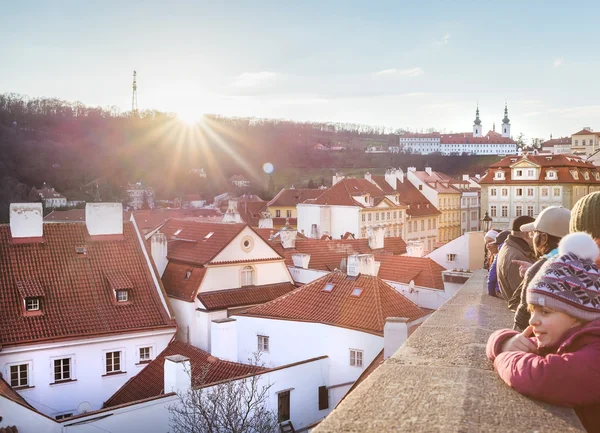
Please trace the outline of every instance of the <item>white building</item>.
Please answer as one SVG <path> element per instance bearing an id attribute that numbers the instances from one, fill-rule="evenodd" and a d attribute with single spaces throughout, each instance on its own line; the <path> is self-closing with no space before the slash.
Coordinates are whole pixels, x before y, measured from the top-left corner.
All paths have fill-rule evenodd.
<path id="1" fill-rule="evenodd" d="M 484 256 L 483 252 L 485 247 L 483 232 L 480 231 L 476 232 L 468 232 L 438 248 L 425 257 L 430 258 L 443 267 L 452 270 L 462 270 L 473 271 L 483 268 Z"/>
<path id="2" fill-rule="evenodd" d="M 176 326 L 137 227 L 133 221 L 124 223 L 121 203 L 87 203 L 85 222 L 43 224 L 41 203 L 23 203 L 10 205 L 10 225 L 0 225 L 0 337 L 2 344 L 0 355 L 0 371 L 15 391 L 29 404 L 49 417 L 63 417 L 101 408 L 103 402 L 167 346 L 175 334 Z"/>
<path id="3" fill-rule="evenodd" d="M 129 184 L 129 185 L 126 191 L 129 198 L 127 206 L 133 210 L 143 209 L 145 207 L 148 209 L 154 209 L 154 190 L 151 188 L 146 186 L 141 182 L 137 182 L 134 184 Z"/>
<path id="4" fill-rule="evenodd" d="M 36 200 L 38 196 L 42 201 L 45 208 L 52 208 L 65 207 L 69 206 L 67 198 L 58 192 L 53 188 L 46 187 L 44 183 L 44 187 L 40 189 L 33 189 L 32 193 L 36 198 Z"/>
<path id="5" fill-rule="evenodd" d="M 479 155 L 497 155 L 516 154 L 517 150 L 516 142 L 510 138 L 510 130 L 511 126 L 508 117 L 507 107 L 505 105 L 504 116 L 502 123 L 501 133 L 495 132 L 495 128 L 484 135 L 481 121 L 479 117 L 479 107 L 476 111 L 476 118 L 474 122 L 472 132 L 443 134 L 438 133 L 416 134 L 407 133 L 400 136 L 399 141 L 401 146 L 405 151 L 422 154 L 439 153 L 446 155 L 460 155 L 464 153 Z"/>
<path id="6" fill-rule="evenodd" d="M 242 224 L 208 223 L 171 219 L 156 231 L 147 235 L 150 240 L 152 256 L 162 280 L 178 324 L 178 340 L 189 343 L 203 350 L 210 351 L 212 320 L 227 318 L 231 310 L 263 303 L 289 292 L 295 288 L 283 258 L 249 226 Z"/>
<path id="7" fill-rule="evenodd" d="M 429 312 L 420 308 L 376 276 L 378 266 L 372 255 L 355 255 L 348 258 L 348 273 L 334 272 L 302 287 L 283 297 L 233 316 L 237 323 L 235 333 L 227 343 L 229 352 L 236 351 L 238 360 L 247 359 L 253 352 L 260 351 L 267 366 L 274 367 L 300 361 L 304 359 L 326 355 L 328 360 L 329 403 L 335 406 L 365 369 L 384 347 L 384 329 L 387 318 L 402 318 L 392 325 L 396 331 L 404 335 L 397 347 L 405 340 L 413 327 L 425 320 Z"/>

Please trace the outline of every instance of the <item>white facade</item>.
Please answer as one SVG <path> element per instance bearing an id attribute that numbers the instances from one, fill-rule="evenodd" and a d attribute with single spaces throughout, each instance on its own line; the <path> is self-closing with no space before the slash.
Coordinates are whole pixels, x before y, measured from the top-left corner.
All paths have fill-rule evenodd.
<path id="1" fill-rule="evenodd" d="M 101 408 L 103 403 L 129 379 L 137 374 L 146 364 L 140 357 L 140 348 L 149 348 L 151 359 L 167 347 L 174 335 L 174 329 L 139 333 L 133 333 L 51 343 L 11 347 L 4 347 L 0 353 L 0 362 L 2 375 L 10 381 L 11 366 L 27 364 L 28 374 L 28 387 L 18 389 L 19 394 L 30 404 L 41 412 L 51 417 L 66 413 L 79 414 L 82 407 L 88 410 L 96 410 Z M 70 369 L 70 380 L 55 381 L 54 360 L 69 359 Z M 109 352 L 120 352 L 120 367 L 118 372 L 106 374 L 106 357 Z"/>
<path id="2" fill-rule="evenodd" d="M 516 143 L 494 143 L 491 141 L 488 143 L 469 143 L 467 137 L 464 143 L 442 143 L 441 146 L 440 151 L 443 155 L 460 154 L 466 153 L 476 155 L 498 155 L 517 154 L 517 147 Z"/>
<path id="3" fill-rule="evenodd" d="M 298 231 L 305 234 L 306 236 L 319 238 L 325 234 L 338 239 L 347 232 L 354 233 L 358 237 L 361 232 L 359 226 L 359 212 L 361 208 L 357 206 L 316 205 L 301 203 L 297 205 L 297 223 Z M 313 236 L 313 225 L 316 224 L 316 236 Z"/>
<path id="4" fill-rule="evenodd" d="M 480 205 L 479 192 L 475 191 L 462 191 L 461 196 L 461 234 L 472 231 L 479 231 L 480 209 Z"/>
<path id="5" fill-rule="evenodd" d="M 416 134 L 415 135 L 401 136 L 399 138 L 400 147 L 406 151 L 413 153 L 424 154 L 428 154 L 441 151 L 440 142 L 440 134 L 432 135 L 426 135 L 420 136 Z"/>
<path id="6" fill-rule="evenodd" d="M 472 271 L 483 268 L 484 252 L 484 236 L 483 232 L 468 232 L 451 241 L 428 254 L 426 257 L 430 258 L 446 269 L 463 269 Z"/>

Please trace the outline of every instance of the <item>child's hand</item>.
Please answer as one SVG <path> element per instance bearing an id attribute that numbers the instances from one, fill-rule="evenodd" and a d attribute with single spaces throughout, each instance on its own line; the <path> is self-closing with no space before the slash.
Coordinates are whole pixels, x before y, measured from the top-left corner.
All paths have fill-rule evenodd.
<path id="1" fill-rule="evenodd" d="M 514 351 L 519 351 L 527 353 L 537 353 L 538 349 L 535 343 L 528 339 L 533 333 L 533 326 L 528 326 L 523 332 L 514 336 L 509 339 L 503 344 L 501 348 L 501 352 Z"/>
<path id="2" fill-rule="evenodd" d="M 512 260 L 512 263 L 515 264 L 519 265 L 519 271 L 520 277 L 524 277 L 526 271 L 534 264 L 526 261 L 516 260 Z"/>

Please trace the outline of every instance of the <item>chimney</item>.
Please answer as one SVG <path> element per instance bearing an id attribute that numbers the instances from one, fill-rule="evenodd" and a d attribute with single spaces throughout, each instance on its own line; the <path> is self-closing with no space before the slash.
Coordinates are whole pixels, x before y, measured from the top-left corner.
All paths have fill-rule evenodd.
<path id="1" fill-rule="evenodd" d="M 422 241 L 407 241 L 406 244 L 407 256 L 414 257 L 423 257 L 424 253 L 424 242 Z"/>
<path id="2" fill-rule="evenodd" d="M 356 255 L 357 254 L 348 256 L 347 267 L 347 275 L 355 277 L 359 275 L 359 274 L 366 275 L 376 276 L 378 271 L 379 267 L 376 263 L 372 254 L 364 254 Z"/>
<path id="3" fill-rule="evenodd" d="M 26 238 L 41 238 L 43 235 L 43 209 L 41 203 L 11 203 L 9 208 L 10 218 L 10 225 L 11 235 L 13 239 Z"/>
<path id="4" fill-rule="evenodd" d="M 332 186 L 339 182 L 345 178 L 345 176 L 341 173 L 336 172 L 334 176 L 333 177 L 332 182 Z"/>
<path id="5" fill-rule="evenodd" d="M 226 213 L 223 215 L 222 222 L 227 223 L 241 223 L 242 221 L 241 217 L 238 211 L 238 201 L 234 199 L 230 199 L 228 202 L 228 207 Z"/>
<path id="6" fill-rule="evenodd" d="M 369 181 L 369 182 L 373 183 L 371 175 L 369 172 L 366 172 L 364 176 L 365 180 Z"/>
<path id="7" fill-rule="evenodd" d="M 310 238 L 315 239 L 319 239 L 318 232 L 317 224 L 312 224 L 311 227 Z"/>
<path id="8" fill-rule="evenodd" d="M 236 319 L 230 318 L 224 318 L 211 321 L 210 338 L 211 355 L 220 359 L 232 362 L 238 362 L 237 355 L 237 332 Z"/>
<path id="9" fill-rule="evenodd" d="M 416 172 L 416 167 L 412 166 L 411 167 L 407 167 L 407 172 Z"/>
<path id="10" fill-rule="evenodd" d="M 267 212 L 262 212 L 261 211 L 259 220 L 258 225 L 259 228 L 267 228 L 272 229 L 273 227 L 273 220 L 271 215 L 270 212 L 266 211 Z"/>
<path id="11" fill-rule="evenodd" d="M 108 235 L 123 234 L 123 211 L 121 203 L 86 203 L 85 214 L 85 219 L 86 225 L 89 235 L 93 236 L 98 235 Z"/>
<path id="12" fill-rule="evenodd" d="M 152 257 L 161 278 L 168 263 L 167 258 L 168 247 L 167 246 L 167 239 L 166 234 L 157 232 L 151 238 L 151 253 Z"/>
<path id="13" fill-rule="evenodd" d="M 399 167 L 395 172 L 396 178 L 402 183 L 404 183 L 405 174 L 404 173 Z"/>
<path id="14" fill-rule="evenodd" d="M 300 253 L 295 253 L 293 254 L 292 255 L 292 259 L 295 267 L 303 268 L 304 269 L 308 269 L 308 267 L 310 260 L 310 254 Z"/>
<path id="15" fill-rule="evenodd" d="M 387 359 L 395 353 L 404 343 L 408 337 L 408 318 L 392 317 L 388 317 L 384 326 L 384 359 Z"/>
<path id="16" fill-rule="evenodd" d="M 294 229 L 288 226 L 287 226 L 280 230 L 279 234 L 281 241 L 282 247 L 285 249 L 291 248 L 291 249 L 295 248 L 295 244 L 297 235 L 297 230 Z"/>
<path id="17" fill-rule="evenodd" d="M 431 167 L 425 167 L 425 169 L 426 173 L 430 176 L 432 175 L 432 171 Z"/>
<path id="18" fill-rule="evenodd" d="M 191 389 L 191 364 L 189 358 L 182 355 L 173 355 L 165 357 L 164 365 L 164 393 L 176 392 L 177 393 L 185 393 Z"/>
<path id="19" fill-rule="evenodd" d="M 395 169 L 387 169 L 385 172 L 385 181 L 395 190 L 396 190 L 396 186 L 397 180 L 395 173 Z"/>
<path id="20" fill-rule="evenodd" d="M 464 181 L 468 181 L 470 180 L 470 176 L 467 174 L 463 174 L 462 176 L 462 180 Z"/>
<path id="21" fill-rule="evenodd" d="M 372 250 L 383 249 L 384 247 L 384 239 L 385 231 L 384 227 L 368 227 L 367 230 L 369 248 Z"/>

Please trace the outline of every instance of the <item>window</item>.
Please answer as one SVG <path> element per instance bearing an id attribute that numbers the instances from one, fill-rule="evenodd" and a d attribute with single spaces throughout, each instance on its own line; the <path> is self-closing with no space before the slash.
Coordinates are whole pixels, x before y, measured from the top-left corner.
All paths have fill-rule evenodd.
<path id="1" fill-rule="evenodd" d="M 421 220 L 421 231 L 424 231 L 425 229 L 425 221 L 423 220 Z"/>
<path id="2" fill-rule="evenodd" d="M 370 212 L 368 215 L 368 220 L 369 222 L 372 221 L 372 215 Z"/>
<path id="3" fill-rule="evenodd" d="M 521 170 L 516 170 L 516 177 L 522 177 L 523 175 L 523 171 Z"/>
<path id="4" fill-rule="evenodd" d="M 554 188 L 553 189 L 553 196 L 555 197 L 559 197 L 561 194 L 560 187 L 556 187 Z"/>
<path id="5" fill-rule="evenodd" d="M 121 371 L 121 351 L 115 351 L 113 352 L 106 352 L 106 372 L 107 374 L 119 372 Z"/>
<path id="6" fill-rule="evenodd" d="M 508 188 L 502 188 L 502 196 L 508 196 Z"/>
<path id="7" fill-rule="evenodd" d="M 318 406 L 319 410 L 323 410 L 329 408 L 328 396 L 329 397 L 328 393 L 328 389 L 327 386 L 319 386 L 318 391 Z"/>
<path id="8" fill-rule="evenodd" d="M 532 188 L 527 188 L 527 196 L 532 197 L 534 194 L 534 189 Z"/>
<path id="9" fill-rule="evenodd" d="M 418 231 L 417 222 L 418 221 L 414 221 L 413 224 L 414 224 L 413 229 L 414 232 L 417 232 Z"/>
<path id="10" fill-rule="evenodd" d="M 274 212 L 276 213 L 276 217 L 281 217 L 281 210 L 278 209 Z"/>
<path id="11" fill-rule="evenodd" d="M 334 287 L 334 283 L 327 283 L 322 290 L 322 291 L 326 292 L 330 292 L 332 291 Z"/>
<path id="12" fill-rule="evenodd" d="M 523 189 L 521 188 L 516 188 L 516 196 L 523 196 Z"/>
<path id="13" fill-rule="evenodd" d="M 382 221 L 386 219 L 386 215 L 385 212 L 382 212 L 381 215 L 381 219 Z"/>
<path id="14" fill-rule="evenodd" d="M 582 145 L 586 145 L 586 140 L 584 139 L 582 139 Z"/>
<path id="15" fill-rule="evenodd" d="M 448 262 L 452 262 L 456 261 L 457 257 L 457 254 L 447 254 L 446 261 Z"/>
<path id="16" fill-rule="evenodd" d="M 286 210 L 286 216 L 287 218 L 291 218 L 292 216 L 292 211 L 290 210 Z"/>
<path id="17" fill-rule="evenodd" d="M 548 197 L 548 188 L 541 188 L 541 196 L 544 197 Z"/>
<path id="18" fill-rule="evenodd" d="M 472 211 L 471 214 L 471 220 L 474 221 L 478 219 L 477 215 L 477 211 Z"/>
<path id="19" fill-rule="evenodd" d="M 391 218 L 391 212 L 388 211 L 387 214 L 387 219 L 390 220 Z"/>
<path id="20" fill-rule="evenodd" d="M 519 205 L 517 207 L 516 205 L 515 213 L 516 217 L 522 216 L 522 207 L 523 206 Z"/>
<path id="21" fill-rule="evenodd" d="M 433 229 L 436 229 L 437 224 L 437 220 L 435 218 L 433 221 Z"/>
<path id="22" fill-rule="evenodd" d="M 116 298 L 117 302 L 126 302 L 129 300 L 128 297 L 128 290 L 116 290 Z"/>
<path id="23" fill-rule="evenodd" d="M 428 219 L 428 230 L 431 230 L 432 226 L 432 222 L 431 219 Z"/>
<path id="24" fill-rule="evenodd" d="M 151 361 L 152 348 L 150 347 L 143 347 L 139 348 L 139 361 L 140 363 L 147 362 Z"/>
<path id="25" fill-rule="evenodd" d="M 532 206 L 527 206 L 527 215 L 531 217 L 535 216 L 534 215 L 534 207 Z"/>
<path id="26" fill-rule="evenodd" d="M 375 215 L 375 220 L 378 221 L 379 221 L 380 217 L 378 212 L 376 212 Z"/>
<path id="27" fill-rule="evenodd" d="M 10 380 L 11 386 L 15 388 L 18 387 L 22 387 L 29 386 L 29 378 L 28 376 L 29 364 L 21 364 L 15 365 L 10 366 Z"/>
<path id="28" fill-rule="evenodd" d="M 241 286 L 248 286 L 253 285 L 254 277 L 254 269 L 250 266 L 244 266 L 246 267 L 242 268 L 241 275 Z"/>
<path id="29" fill-rule="evenodd" d="M 547 178 L 555 178 L 556 176 L 556 172 L 554 171 L 548 171 L 547 174 Z"/>
<path id="30" fill-rule="evenodd" d="M 55 418 L 56 420 L 60 420 L 68 418 L 74 415 L 72 414 L 74 413 L 64 413 L 62 414 L 56 415 Z"/>
<path id="31" fill-rule="evenodd" d="M 184 280 L 189 280 L 190 276 L 191 277 L 192 272 L 193 271 L 190 270 L 186 271 L 186 273 L 184 277 Z"/>
<path id="32" fill-rule="evenodd" d="M 350 366 L 361 367 L 363 367 L 363 351 L 361 350 L 350 349 Z"/>
<path id="33" fill-rule="evenodd" d="M 497 191 L 496 188 L 491 188 L 490 193 L 491 196 L 495 196 L 497 195 Z"/>
<path id="34" fill-rule="evenodd" d="M 56 382 L 63 381 L 71 379 L 71 358 L 63 358 L 61 359 L 54 359 L 54 381 Z"/>
<path id="35" fill-rule="evenodd" d="M 258 351 L 261 352 L 269 352 L 269 337 L 267 336 L 258 335 L 257 337 L 258 347 Z"/>
<path id="36" fill-rule="evenodd" d="M 40 309 L 40 299 L 37 297 L 27 297 L 29 298 L 25 298 L 25 305 L 26 311 L 39 311 Z"/>
<path id="37" fill-rule="evenodd" d="M 502 212 L 501 216 L 504 217 L 508 217 L 508 206 L 503 205 L 501 211 Z"/>
<path id="38" fill-rule="evenodd" d="M 362 288 L 354 288 L 351 293 L 351 296 L 358 297 L 362 294 L 363 290 Z"/>
<path id="39" fill-rule="evenodd" d="M 418 188 L 419 191 L 422 191 L 422 185 L 419 185 Z"/>
<path id="40" fill-rule="evenodd" d="M 363 212 L 361 219 L 362 217 L 362 222 L 365 222 L 366 220 L 366 216 Z"/>
<path id="41" fill-rule="evenodd" d="M 407 225 L 408 233 L 412 233 L 412 225 L 410 221 L 409 221 Z"/>
<path id="42" fill-rule="evenodd" d="M 533 169 L 529 169 L 528 171 L 527 169 L 527 176 L 530 177 L 534 177 L 534 171 Z"/>
<path id="43" fill-rule="evenodd" d="M 498 171 L 496 172 L 495 173 L 495 177 L 493 178 L 497 179 L 501 179 L 500 180 L 504 179 L 504 172 L 502 171 Z"/>
<path id="44" fill-rule="evenodd" d="M 397 217 L 397 211 L 394 211 L 393 214 L 393 218 L 396 219 Z"/>

